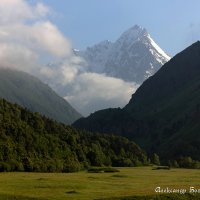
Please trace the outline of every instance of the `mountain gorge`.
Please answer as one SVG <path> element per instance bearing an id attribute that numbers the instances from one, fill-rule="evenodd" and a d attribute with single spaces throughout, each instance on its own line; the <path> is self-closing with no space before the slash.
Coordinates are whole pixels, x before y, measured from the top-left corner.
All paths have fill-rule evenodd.
<path id="1" fill-rule="evenodd" d="M 29 109 L 34 112 L 38 112 L 50 118 L 61 122 L 66 124 L 70 124 L 82 116 L 65 100 L 61 97 L 56 94 L 49 86 L 43 83 L 38 79 L 24 72 L 9 69 L 5 69 L 1 68 L 0 71 L 0 98 L 4 98 L 11 102 L 16 103 L 20 105 Z"/>
<path id="2" fill-rule="evenodd" d="M 164 65 L 156 74 L 145 81 L 132 97 L 129 103 L 122 109 L 108 109 L 99 111 L 91 115 L 87 118 L 78 120 L 74 125 L 76 127 L 89 130 L 109 133 L 113 133 L 125 136 L 135 141 L 150 153 L 156 152 L 160 155 L 162 159 L 176 159 L 182 156 L 190 156 L 195 159 L 200 160 L 200 151 L 199 147 L 200 139 L 199 131 L 200 131 L 199 120 L 200 112 L 199 108 L 200 96 L 200 42 L 196 42 L 177 55 Z"/>
<path id="3" fill-rule="evenodd" d="M 137 82 L 135 83 L 140 84 L 145 80 L 152 75 L 165 63 L 170 60 L 170 56 L 167 55 L 154 41 L 151 37 L 147 30 L 137 25 L 136 25 L 123 33 L 115 42 L 111 42 L 107 40 L 88 48 L 84 51 L 79 51 L 75 50 L 76 54 L 84 58 L 88 64 L 89 71 L 100 73 L 104 73 L 109 76 L 119 78 L 131 82 Z"/>

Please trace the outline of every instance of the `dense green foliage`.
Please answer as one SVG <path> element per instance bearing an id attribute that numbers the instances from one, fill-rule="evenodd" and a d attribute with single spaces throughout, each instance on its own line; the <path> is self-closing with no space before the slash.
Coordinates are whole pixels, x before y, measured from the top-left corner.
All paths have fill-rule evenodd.
<path id="1" fill-rule="evenodd" d="M 160 165 L 160 160 L 158 155 L 154 153 L 151 160 L 152 164 L 159 165 Z"/>
<path id="2" fill-rule="evenodd" d="M 17 105 L 12 104 L 3 99 L 0 99 L 0 171 L 31 171 L 54 172 L 58 171 L 67 172 L 77 171 L 92 165 L 93 166 L 136 166 L 145 164 L 147 161 L 145 153 L 134 143 L 123 137 L 110 136 L 78 131 L 73 128 L 49 119 L 37 113 L 32 113 L 25 109 Z"/>
<path id="3" fill-rule="evenodd" d="M 156 74 L 145 81 L 132 97 L 132 98 L 126 107 L 122 109 L 108 109 L 96 112 L 87 118 L 83 118 L 75 122 L 74 126 L 83 129 L 100 132 L 113 133 L 127 137 L 135 141 L 150 154 L 157 153 L 160 157 L 161 161 L 173 160 L 174 164 L 183 158 L 186 160 L 190 157 L 195 160 L 200 160 L 200 42 L 197 42 L 174 57 L 159 70 Z M 194 165 L 200 165 L 197 161 L 192 161 Z M 182 160 L 179 164 L 181 165 Z"/>
<path id="4" fill-rule="evenodd" d="M 69 103 L 59 96 L 49 87 L 36 78 L 24 72 L 16 71 L 8 69 L 0 69 L 0 98 L 4 98 L 11 102 L 16 103 L 20 105 L 29 109 L 34 112 L 38 112 L 48 117 L 58 121 L 66 124 L 70 124 L 76 120 L 82 116 L 69 104 Z"/>

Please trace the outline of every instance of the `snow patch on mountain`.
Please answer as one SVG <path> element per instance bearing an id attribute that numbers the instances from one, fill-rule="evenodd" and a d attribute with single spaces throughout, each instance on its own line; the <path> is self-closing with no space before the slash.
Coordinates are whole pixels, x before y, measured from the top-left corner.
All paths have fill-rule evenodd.
<path id="1" fill-rule="evenodd" d="M 167 55 L 155 42 L 148 33 L 147 38 L 149 39 L 150 43 L 154 48 L 152 49 L 150 49 L 150 51 L 152 54 L 153 55 L 156 57 L 157 61 L 161 63 L 163 66 L 163 64 L 171 59 L 170 56 Z"/>
<path id="2" fill-rule="evenodd" d="M 75 54 L 78 56 L 82 57 L 86 60 L 88 69 L 88 71 L 93 72 L 101 73 L 103 72 L 102 67 L 105 66 L 105 63 L 108 58 L 110 50 L 112 46 L 112 42 L 111 42 L 107 40 L 100 42 L 100 43 L 93 46 L 94 47 L 89 47 L 84 51 L 77 51 L 76 49 Z"/>
<path id="3" fill-rule="evenodd" d="M 88 48 L 84 51 L 76 52 L 76 55 L 83 57 L 87 62 L 88 70 L 91 72 L 104 73 L 109 76 L 120 78 L 126 81 L 136 82 L 136 83 L 140 84 L 146 79 L 151 76 L 164 64 L 170 60 L 170 56 L 165 53 L 156 43 L 151 37 L 145 28 L 135 25 L 123 33 L 115 42 L 111 42 L 107 40 Z"/>

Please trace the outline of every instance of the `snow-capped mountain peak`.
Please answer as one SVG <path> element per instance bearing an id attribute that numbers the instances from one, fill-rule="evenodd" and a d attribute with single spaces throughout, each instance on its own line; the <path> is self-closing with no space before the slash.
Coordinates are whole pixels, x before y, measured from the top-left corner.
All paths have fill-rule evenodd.
<path id="1" fill-rule="evenodd" d="M 111 42 L 106 40 L 86 49 L 85 51 L 78 52 L 78 55 L 84 58 L 88 64 L 90 70 L 94 72 L 103 73 L 107 74 L 109 76 L 120 78 L 126 81 L 133 81 L 140 84 L 147 78 L 155 73 L 163 64 L 167 62 L 170 58 L 156 43 L 151 37 L 147 30 L 141 26 L 135 25 L 123 33 L 121 35 L 115 42 Z"/>
<path id="2" fill-rule="evenodd" d="M 145 28 L 141 28 L 143 27 L 136 25 L 132 27 L 123 33 L 117 41 L 122 41 L 133 42 L 139 40 L 148 34 Z"/>

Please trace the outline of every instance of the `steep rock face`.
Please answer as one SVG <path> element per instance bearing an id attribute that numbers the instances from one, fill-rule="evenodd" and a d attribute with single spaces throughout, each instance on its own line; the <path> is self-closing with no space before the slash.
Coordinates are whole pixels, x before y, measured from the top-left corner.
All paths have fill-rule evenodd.
<path id="1" fill-rule="evenodd" d="M 155 75 L 146 80 L 140 88 L 138 88 L 137 93 L 133 94 L 131 99 L 125 109 L 129 110 L 134 109 L 132 110 L 137 110 L 141 109 L 146 111 L 152 110 L 152 106 L 158 107 L 162 104 L 169 104 L 173 98 L 177 98 L 178 94 L 185 91 L 187 87 L 189 87 L 196 83 L 199 79 L 200 73 L 200 42 L 198 41 L 178 54 L 161 68 Z M 137 107 L 140 105 L 140 108 Z"/>
<path id="2" fill-rule="evenodd" d="M 103 69 L 109 56 L 109 54 L 113 44 L 110 41 L 106 40 L 105 40 L 91 47 L 86 47 L 88 48 L 84 51 L 75 51 L 75 54 L 79 56 L 84 58 L 86 60 L 89 70 L 89 71 L 102 73 L 103 71 Z"/>
<path id="3" fill-rule="evenodd" d="M 118 40 L 113 43 L 109 41 L 104 41 L 91 47 L 89 47 L 84 51 L 77 51 L 76 54 L 84 58 L 88 64 L 90 70 L 95 72 L 104 73 L 110 76 L 120 78 L 126 81 L 132 81 L 140 84 L 149 77 L 153 75 L 163 64 L 170 60 L 170 58 L 154 41 L 151 37 L 149 33 L 143 28 L 139 26 L 135 25 L 135 26 L 126 31 L 120 36 Z"/>
<path id="4" fill-rule="evenodd" d="M 50 87 L 42 82 L 36 78 L 24 72 L 7 69 L 0 69 L 0 97 L 12 102 L 20 105 L 29 109 L 34 112 L 38 112 L 48 117 L 66 124 L 70 124 L 81 117 L 81 115 L 65 100 L 61 97 L 56 94 Z"/>
<path id="5" fill-rule="evenodd" d="M 160 154 L 163 159 L 167 159 L 176 158 L 182 156 L 190 156 L 195 159 L 200 159 L 200 151 L 199 147 L 200 143 L 200 108 L 200 42 L 197 42 L 178 54 L 162 67 L 158 72 L 143 83 L 133 95 L 129 103 L 122 109 L 109 109 L 96 112 L 87 118 L 78 120 L 74 125 L 77 127 L 100 132 L 115 133 L 133 139 L 149 152 L 151 153 L 156 152 Z"/>

